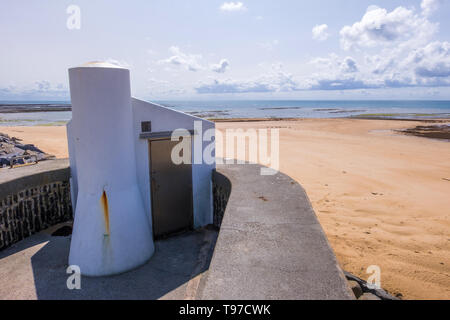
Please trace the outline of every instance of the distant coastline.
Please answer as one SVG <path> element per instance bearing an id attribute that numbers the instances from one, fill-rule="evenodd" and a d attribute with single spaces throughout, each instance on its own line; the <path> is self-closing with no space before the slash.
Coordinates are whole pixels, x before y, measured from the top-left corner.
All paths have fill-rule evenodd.
<path id="1" fill-rule="evenodd" d="M 344 100 L 331 101 L 295 100 L 241 100 L 219 101 L 213 101 L 154 101 L 162 105 L 199 117 L 216 121 L 254 121 L 258 119 L 263 120 L 281 120 L 311 118 L 338 118 L 396 120 L 425 120 L 429 121 L 439 119 L 450 121 L 450 101 L 401 101 L 366 101 Z M 67 101 L 0 101 L 0 126 L 65 125 L 71 118 L 71 104 Z"/>
<path id="2" fill-rule="evenodd" d="M 41 112 L 54 112 L 71 111 L 72 109 L 70 103 L 64 104 L 50 103 L 19 103 L 15 104 L 11 103 L 0 103 L 0 113 L 18 113 Z"/>

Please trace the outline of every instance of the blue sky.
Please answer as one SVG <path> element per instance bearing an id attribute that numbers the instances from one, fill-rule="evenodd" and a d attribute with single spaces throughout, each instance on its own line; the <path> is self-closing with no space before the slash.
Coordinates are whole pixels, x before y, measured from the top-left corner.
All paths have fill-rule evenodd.
<path id="1" fill-rule="evenodd" d="M 133 96 L 151 100 L 268 99 L 450 99 L 450 0 L 385 1 L 347 0 L 284 1 L 251 0 L 233 1 L 198 0 L 186 1 L 141 0 L 127 1 L 105 0 L 40 1 L 4 0 L 0 2 L 0 38 L 2 46 L 0 64 L 0 100 L 69 100 L 67 69 L 89 61 L 104 60 L 127 67 L 131 70 Z"/>

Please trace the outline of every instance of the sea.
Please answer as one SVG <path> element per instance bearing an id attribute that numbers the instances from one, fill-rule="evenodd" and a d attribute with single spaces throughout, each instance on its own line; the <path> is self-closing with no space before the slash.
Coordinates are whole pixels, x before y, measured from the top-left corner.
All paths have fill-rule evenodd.
<path id="1" fill-rule="evenodd" d="M 253 118 L 281 119 L 286 118 L 339 118 L 343 117 L 360 118 L 425 119 L 450 119 L 450 101 L 401 100 L 322 100 L 238 100 L 220 101 L 216 100 L 206 101 L 178 101 L 151 101 L 155 103 L 200 117 L 210 119 Z M 0 126 L 6 126 L 63 125 L 71 119 L 70 101 L 0 101 Z"/>

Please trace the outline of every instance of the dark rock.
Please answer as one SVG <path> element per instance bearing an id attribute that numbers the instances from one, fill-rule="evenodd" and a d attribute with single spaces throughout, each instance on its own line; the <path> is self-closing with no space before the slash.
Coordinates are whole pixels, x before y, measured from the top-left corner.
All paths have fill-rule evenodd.
<path id="1" fill-rule="evenodd" d="M 363 292 L 361 287 L 357 281 L 351 280 L 347 282 L 349 283 L 348 284 L 351 290 L 352 290 L 354 294 L 357 299 L 361 296 L 362 296 Z"/>
<path id="2" fill-rule="evenodd" d="M 344 271 L 345 277 L 346 275 L 347 280 L 352 281 L 356 281 L 360 286 L 364 294 L 365 293 L 370 293 L 376 296 L 382 300 L 400 300 L 400 299 L 391 295 L 384 290 L 380 288 L 381 289 L 373 289 L 368 286 L 367 282 L 355 276 L 348 272 Z"/>

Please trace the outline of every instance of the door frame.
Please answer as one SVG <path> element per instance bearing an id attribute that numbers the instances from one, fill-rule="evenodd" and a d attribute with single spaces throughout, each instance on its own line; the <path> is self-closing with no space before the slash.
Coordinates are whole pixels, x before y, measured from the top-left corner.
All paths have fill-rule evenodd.
<path id="1" fill-rule="evenodd" d="M 152 160 L 151 145 L 152 141 L 171 140 L 171 131 L 158 132 L 154 132 L 146 135 L 145 137 L 148 141 L 148 150 L 149 172 L 150 194 L 151 207 L 152 225 L 152 230 L 153 240 L 157 240 L 166 238 L 176 234 L 181 233 L 187 230 L 193 230 L 194 224 L 194 216 L 193 181 L 193 175 L 192 177 L 193 169 L 193 130 L 189 130 L 189 134 L 182 137 L 189 137 L 191 141 L 191 167 L 190 174 L 191 178 L 190 193 L 190 207 L 191 207 L 189 219 L 189 225 L 187 228 L 177 231 L 171 233 L 163 234 L 157 237 L 155 235 L 154 204 L 155 206 L 154 197 L 155 192 L 153 184 L 152 175 Z"/>

